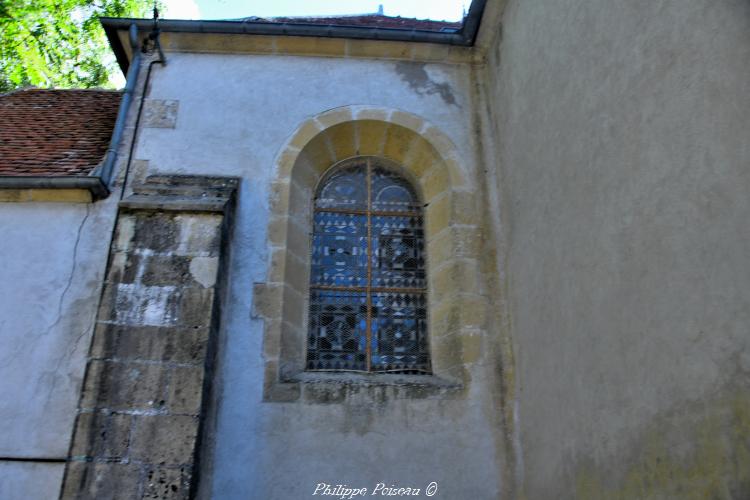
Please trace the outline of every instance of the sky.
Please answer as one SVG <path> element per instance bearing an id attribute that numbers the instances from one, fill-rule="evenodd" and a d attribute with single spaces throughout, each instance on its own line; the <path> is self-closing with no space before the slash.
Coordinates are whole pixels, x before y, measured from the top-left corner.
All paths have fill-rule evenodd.
<path id="1" fill-rule="evenodd" d="M 162 0 L 165 8 L 160 17 L 167 19 L 229 19 L 256 16 L 260 17 L 291 16 L 339 15 L 373 13 L 378 11 L 379 5 L 383 5 L 384 15 L 451 21 L 461 21 L 464 8 L 468 11 L 470 0 Z"/>

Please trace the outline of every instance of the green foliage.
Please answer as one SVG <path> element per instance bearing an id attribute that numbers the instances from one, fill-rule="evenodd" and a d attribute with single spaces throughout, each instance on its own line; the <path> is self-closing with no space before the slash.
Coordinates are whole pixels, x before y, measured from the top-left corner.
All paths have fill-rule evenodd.
<path id="1" fill-rule="evenodd" d="M 42 87 L 84 88 L 110 86 L 109 77 L 117 68 L 108 46 L 104 32 L 98 20 L 99 16 L 126 17 L 151 17 L 152 0 L 0 0 L 0 93 L 30 85 Z"/>

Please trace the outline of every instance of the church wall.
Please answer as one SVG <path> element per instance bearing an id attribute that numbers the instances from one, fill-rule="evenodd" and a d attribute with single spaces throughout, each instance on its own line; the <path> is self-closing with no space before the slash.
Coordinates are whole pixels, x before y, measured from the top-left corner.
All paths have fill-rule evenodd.
<path id="1" fill-rule="evenodd" d="M 0 498 L 55 498 L 58 492 L 66 458 L 100 291 L 116 203 L 113 198 L 95 203 L 0 203 L 0 226 L 3 230 L 0 246 L 0 327 L 2 338 L 2 354 L 0 366 L 0 420 L 3 426 L 0 441 Z M 41 464 L 37 459 L 48 460 Z"/>
<path id="2" fill-rule="evenodd" d="M 271 198 L 279 156 L 302 123 L 333 108 L 361 105 L 409 112 L 438 128 L 450 143 L 468 190 L 483 183 L 477 163 L 471 80 L 468 66 L 350 59 L 167 53 L 168 66 L 154 66 L 144 116 L 175 115 L 157 127 L 147 118 L 134 155 L 141 169 L 135 176 L 159 173 L 223 175 L 241 177 L 228 269 L 228 293 L 219 340 L 214 408 L 209 416 L 201 495 L 219 498 L 304 498 L 312 494 L 319 483 L 372 489 L 382 482 L 389 486 L 423 488 L 435 481 L 443 498 L 494 498 L 500 489 L 491 393 L 494 389 L 483 363 L 485 354 L 479 346 L 467 370 L 467 381 L 457 395 L 395 387 L 349 386 L 344 396 L 309 385 L 301 398 L 287 402 L 264 400 L 264 318 L 253 310 L 255 284 L 265 282 L 269 274 Z"/>
<path id="3" fill-rule="evenodd" d="M 508 319 L 515 361 L 512 405 L 517 416 L 515 470 L 521 498 L 746 498 L 750 493 L 750 299 L 748 166 L 750 162 L 750 3 L 741 0 L 617 2 L 586 0 L 509 1 L 504 13 L 502 34 L 490 48 L 482 85 L 487 93 L 488 138 L 485 142 L 490 165 L 495 169 L 504 291 L 498 303 Z"/>

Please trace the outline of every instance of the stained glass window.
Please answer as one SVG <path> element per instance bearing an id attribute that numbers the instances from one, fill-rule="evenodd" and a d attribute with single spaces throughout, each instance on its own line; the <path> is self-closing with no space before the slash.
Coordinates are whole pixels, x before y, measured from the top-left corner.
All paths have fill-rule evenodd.
<path id="1" fill-rule="evenodd" d="M 352 371 L 406 373 L 431 373 L 427 337 L 427 312 L 424 233 L 421 206 L 412 185 L 381 158 L 356 158 L 337 168 L 323 180 L 315 198 L 312 244 L 309 323 L 306 368 L 312 371 Z"/>

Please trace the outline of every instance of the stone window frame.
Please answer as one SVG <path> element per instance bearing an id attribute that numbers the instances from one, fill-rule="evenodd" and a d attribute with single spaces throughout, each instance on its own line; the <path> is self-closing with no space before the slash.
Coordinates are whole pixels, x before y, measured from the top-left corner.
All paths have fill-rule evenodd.
<path id="1" fill-rule="evenodd" d="M 305 387 L 314 386 L 319 397 L 321 388 L 345 385 L 380 386 L 414 386 L 419 388 L 414 395 L 455 397 L 468 391 L 470 365 L 479 359 L 488 306 L 480 269 L 481 230 L 475 185 L 471 183 L 455 146 L 445 134 L 422 118 L 404 111 L 370 106 L 348 106 L 327 111 L 303 122 L 277 156 L 270 193 L 267 235 L 269 248 L 267 281 L 253 285 L 253 317 L 264 320 L 263 346 L 264 376 L 263 400 L 269 402 L 291 402 L 305 396 Z M 401 165 L 407 178 L 420 193 L 424 204 L 424 225 L 428 265 L 428 322 L 433 375 L 408 375 L 305 372 L 312 215 L 312 203 L 317 185 L 329 169 L 343 160 L 358 156 L 384 157 Z M 321 399 L 331 403 L 329 393 Z"/>

